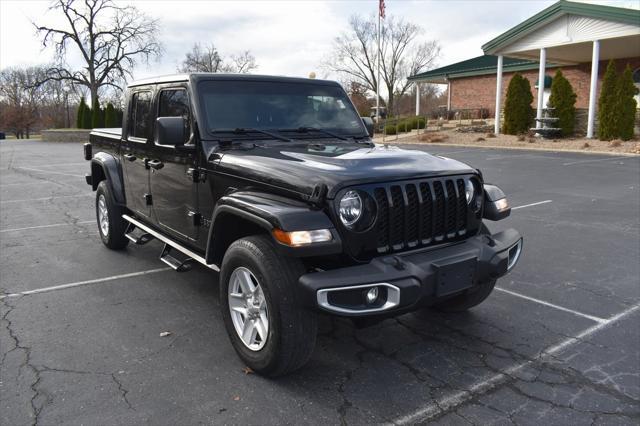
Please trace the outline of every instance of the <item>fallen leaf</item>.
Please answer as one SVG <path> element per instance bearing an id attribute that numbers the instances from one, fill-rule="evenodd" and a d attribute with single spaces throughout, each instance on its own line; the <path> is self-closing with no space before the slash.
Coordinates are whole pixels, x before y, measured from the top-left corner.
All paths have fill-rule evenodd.
<path id="1" fill-rule="evenodd" d="M 248 375 L 249 374 L 253 374 L 254 372 L 249 366 L 243 368 L 243 372 Z"/>
<path id="2" fill-rule="evenodd" d="M 160 333 L 160 337 L 166 337 L 171 335 L 172 333 L 168 331 L 165 331 Z"/>
<path id="3" fill-rule="evenodd" d="M 240 400 L 240 396 L 234 396 L 233 400 L 235 401 L 239 401 Z"/>

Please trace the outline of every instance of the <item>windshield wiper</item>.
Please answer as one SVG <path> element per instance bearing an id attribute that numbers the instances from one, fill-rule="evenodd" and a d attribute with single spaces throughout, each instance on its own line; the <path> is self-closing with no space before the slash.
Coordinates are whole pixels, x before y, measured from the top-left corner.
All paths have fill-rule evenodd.
<path id="1" fill-rule="evenodd" d="M 349 139 L 343 136 L 337 134 L 330 131 L 315 127 L 300 127 L 296 129 L 283 129 L 286 131 L 294 131 L 300 133 L 316 132 L 324 134 L 341 140 L 348 141 Z"/>
<path id="2" fill-rule="evenodd" d="M 257 133 L 263 134 L 282 141 L 289 142 L 293 142 L 293 140 L 284 136 L 264 130 L 252 128 L 237 128 L 232 132 L 236 134 Z"/>

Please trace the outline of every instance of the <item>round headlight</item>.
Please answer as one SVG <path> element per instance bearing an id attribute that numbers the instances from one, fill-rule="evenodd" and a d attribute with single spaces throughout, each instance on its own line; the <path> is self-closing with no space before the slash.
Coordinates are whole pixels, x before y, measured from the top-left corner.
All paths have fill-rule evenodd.
<path id="1" fill-rule="evenodd" d="M 467 203 L 470 204 L 474 197 L 475 189 L 475 188 L 471 180 L 466 180 L 465 183 L 465 194 Z"/>
<path id="2" fill-rule="evenodd" d="M 356 223 L 361 216 L 363 211 L 363 204 L 360 195 L 355 191 L 351 190 L 351 191 L 346 192 L 339 202 L 339 216 L 341 221 L 345 226 L 350 227 Z"/>

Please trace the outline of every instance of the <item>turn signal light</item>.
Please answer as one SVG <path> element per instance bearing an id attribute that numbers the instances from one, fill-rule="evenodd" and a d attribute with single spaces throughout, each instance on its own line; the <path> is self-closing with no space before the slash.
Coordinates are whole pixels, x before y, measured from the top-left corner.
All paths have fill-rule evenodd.
<path id="1" fill-rule="evenodd" d="M 294 231 L 288 232 L 276 228 L 271 232 L 276 240 L 283 244 L 294 247 L 311 244 L 331 241 L 333 237 L 330 230 L 325 229 L 306 231 Z"/>

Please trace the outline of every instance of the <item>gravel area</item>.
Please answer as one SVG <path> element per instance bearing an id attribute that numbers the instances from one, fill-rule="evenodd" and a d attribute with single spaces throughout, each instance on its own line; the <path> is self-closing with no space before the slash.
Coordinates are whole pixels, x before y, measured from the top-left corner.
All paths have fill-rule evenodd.
<path id="1" fill-rule="evenodd" d="M 435 143 L 445 145 L 461 145 L 483 147 L 538 149 L 556 151 L 564 150 L 586 152 L 640 154 L 640 141 L 636 140 L 628 141 L 601 141 L 584 138 L 546 139 L 536 137 L 518 136 L 488 133 L 471 133 L 461 132 L 455 129 L 450 129 L 418 135 L 414 135 L 401 139 L 401 143 Z"/>

